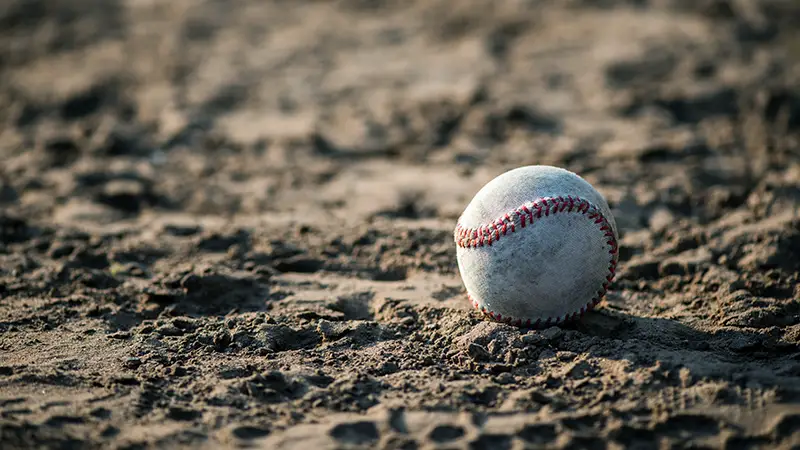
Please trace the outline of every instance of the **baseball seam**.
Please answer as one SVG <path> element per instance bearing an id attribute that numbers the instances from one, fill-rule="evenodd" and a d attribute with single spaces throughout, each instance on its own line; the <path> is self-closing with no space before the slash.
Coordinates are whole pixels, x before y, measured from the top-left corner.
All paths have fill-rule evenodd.
<path id="1" fill-rule="evenodd" d="M 618 243 L 611 224 L 598 208 L 585 199 L 576 196 L 558 197 L 542 197 L 527 203 L 485 225 L 476 228 L 463 226 L 460 222 L 456 226 L 454 237 L 457 246 L 463 248 L 474 248 L 492 245 L 506 235 L 530 226 L 545 217 L 566 212 L 584 215 L 597 225 L 607 239 L 610 257 L 606 279 L 597 293 L 589 302 L 577 311 L 556 317 L 540 318 L 535 321 L 503 316 L 480 305 L 468 291 L 467 295 L 475 308 L 494 321 L 520 326 L 543 328 L 578 319 L 598 304 L 605 295 L 616 274 L 618 259 Z"/>

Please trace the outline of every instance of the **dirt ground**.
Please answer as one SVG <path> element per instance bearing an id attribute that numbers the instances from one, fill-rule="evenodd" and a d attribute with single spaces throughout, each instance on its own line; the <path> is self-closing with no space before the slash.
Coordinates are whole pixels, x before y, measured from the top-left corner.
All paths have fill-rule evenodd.
<path id="1" fill-rule="evenodd" d="M 273 0 L 3 0 L 0 17 L 0 448 L 121 449 L 168 448 L 470 448 L 789 448 L 800 445 L 800 24 L 800 4 L 794 0 L 449 0 Z M 452 228 L 463 209 L 482 184 L 506 170 L 526 164 L 553 164 L 582 174 L 608 199 L 621 232 L 619 273 L 605 301 L 580 322 L 536 331 L 490 322 L 470 308 L 458 274 Z"/>

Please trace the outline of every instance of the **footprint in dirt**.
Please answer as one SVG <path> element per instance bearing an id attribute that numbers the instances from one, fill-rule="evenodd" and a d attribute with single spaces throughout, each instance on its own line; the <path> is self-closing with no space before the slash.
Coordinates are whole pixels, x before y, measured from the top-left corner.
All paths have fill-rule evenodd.
<path id="1" fill-rule="evenodd" d="M 270 292 L 269 287 L 263 284 L 252 274 L 247 272 L 233 271 L 221 268 L 206 268 L 185 273 L 173 273 L 145 291 L 146 302 L 164 307 L 170 305 L 174 314 L 191 316 L 204 315 L 224 315 L 233 310 L 244 311 L 266 311 Z"/>

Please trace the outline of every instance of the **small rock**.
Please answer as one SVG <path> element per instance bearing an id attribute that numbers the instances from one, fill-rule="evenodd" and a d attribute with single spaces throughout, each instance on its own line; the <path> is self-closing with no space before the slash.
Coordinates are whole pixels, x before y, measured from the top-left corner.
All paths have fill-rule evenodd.
<path id="1" fill-rule="evenodd" d="M 563 335 L 563 331 L 557 327 L 551 327 L 541 331 L 541 335 L 546 339 L 551 342 L 558 339 Z"/>
<path id="2" fill-rule="evenodd" d="M 254 337 L 246 331 L 240 330 L 234 333 L 232 337 L 232 342 L 236 344 L 240 348 L 246 348 L 251 346 L 255 341 Z"/>
<path id="3" fill-rule="evenodd" d="M 183 317 L 180 317 L 172 319 L 172 325 L 182 330 L 192 330 L 196 328 L 194 320 L 190 318 Z"/>
<path id="4" fill-rule="evenodd" d="M 180 336 L 184 334 L 184 330 L 181 329 L 173 325 L 164 325 L 166 326 L 159 327 L 156 331 L 163 336 Z"/>
<path id="5" fill-rule="evenodd" d="M 124 365 L 126 368 L 131 369 L 137 369 L 142 363 L 140 359 L 135 357 L 130 357 L 125 360 Z"/>
<path id="6" fill-rule="evenodd" d="M 538 332 L 532 332 L 522 336 L 521 340 L 524 346 L 538 346 L 543 345 L 547 343 L 547 338 Z"/>
<path id="7" fill-rule="evenodd" d="M 496 376 L 494 380 L 497 383 L 503 385 L 514 384 L 516 381 L 514 377 L 511 373 L 505 372 L 503 372 Z"/>
<path id="8" fill-rule="evenodd" d="M 376 371 L 376 375 L 386 375 L 398 372 L 400 369 L 398 365 L 394 362 L 388 361 L 381 365 Z"/>
<path id="9" fill-rule="evenodd" d="M 504 349 L 512 347 L 521 346 L 522 342 L 520 338 L 520 329 L 509 325 L 487 321 L 483 321 L 455 340 L 453 348 L 463 352 L 469 353 L 469 345 L 476 344 L 482 347 L 491 354 L 498 354 Z"/>
<path id="10" fill-rule="evenodd" d="M 468 347 L 468 353 L 470 357 L 477 361 L 487 361 L 491 360 L 491 355 L 488 350 L 484 347 L 478 344 L 474 343 L 470 343 Z"/>
<path id="11" fill-rule="evenodd" d="M 322 319 L 318 322 L 316 330 L 322 337 L 324 341 L 334 341 L 340 338 L 350 331 L 353 328 L 346 323 L 333 322 Z"/>
<path id="12" fill-rule="evenodd" d="M 225 349 L 231 344 L 232 338 L 229 332 L 223 330 L 218 333 L 214 336 L 213 343 L 216 350 L 221 351 Z"/>

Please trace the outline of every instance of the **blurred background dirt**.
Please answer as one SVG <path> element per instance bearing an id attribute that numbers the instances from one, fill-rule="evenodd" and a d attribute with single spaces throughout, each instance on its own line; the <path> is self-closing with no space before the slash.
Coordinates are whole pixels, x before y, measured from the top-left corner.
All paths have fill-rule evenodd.
<path id="1" fill-rule="evenodd" d="M 0 448 L 20 448 L 452 448 L 786 448 L 800 444 L 800 7 L 795 0 L 462 0 L 372 1 L 4 0 L 0 16 Z M 452 231 L 459 214 L 482 184 L 507 169 L 526 164 L 554 164 L 580 173 L 607 197 L 622 231 L 620 273 L 606 301 L 580 323 L 534 332 L 489 322 L 470 310 L 457 271 Z"/>

